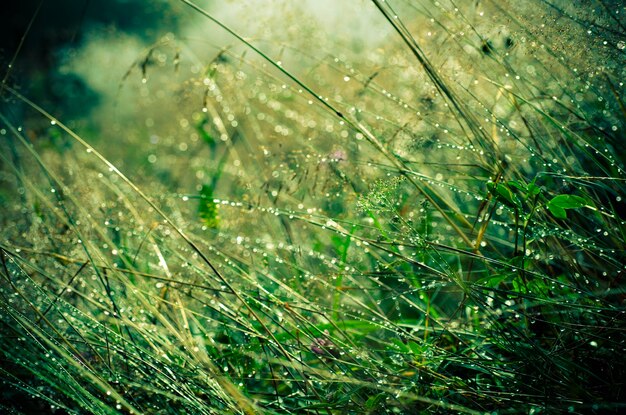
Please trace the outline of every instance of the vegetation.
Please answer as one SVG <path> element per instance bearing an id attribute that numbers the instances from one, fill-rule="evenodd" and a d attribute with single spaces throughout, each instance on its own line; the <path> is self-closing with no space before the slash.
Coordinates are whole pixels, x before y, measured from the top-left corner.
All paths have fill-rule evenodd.
<path id="1" fill-rule="evenodd" d="M 291 3 L 229 2 L 212 9 L 184 0 L 170 4 L 168 22 L 180 22 L 160 32 L 155 22 L 144 36 L 97 27 L 71 46 L 60 48 L 53 68 L 21 70 L 28 48 L 4 51 L 0 112 L 0 299 L 2 410 L 8 413 L 103 414 L 197 414 L 580 413 L 618 413 L 626 408 L 625 334 L 626 194 L 625 148 L 626 6 L 606 0 L 572 2 L 553 0 L 455 2 L 451 0 L 341 2 L 326 14 L 321 8 L 334 2 Z"/>

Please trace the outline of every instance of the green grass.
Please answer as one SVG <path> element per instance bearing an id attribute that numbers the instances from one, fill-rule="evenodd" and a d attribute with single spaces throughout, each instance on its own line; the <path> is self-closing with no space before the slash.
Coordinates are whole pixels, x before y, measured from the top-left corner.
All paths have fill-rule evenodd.
<path id="1" fill-rule="evenodd" d="M 124 35 L 87 41 L 70 53 L 61 71 L 78 74 L 101 95 L 99 105 L 67 120 L 19 81 L 19 65 L 2 84 L 0 114 L 0 199 L 2 203 L 0 250 L 1 407 L 9 413 L 119 414 L 308 413 L 314 414 L 453 413 L 620 413 L 626 405 L 623 356 L 626 324 L 623 275 L 626 249 L 624 140 L 625 8 L 602 0 L 585 7 L 554 1 L 454 3 L 374 0 L 363 4 L 363 19 L 386 29 L 378 38 L 367 32 L 350 37 L 343 27 L 328 33 L 307 18 L 305 5 L 284 6 L 275 17 L 249 15 L 262 26 L 277 16 L 284 25 L 267 25 L 260 35 L 246 33 L 246 19 L 218 18 L 192 1 L 172 2 L 178 18 L 198 23 L 198 33 L 163 33 L 129 62 L 107 61 L 106 41 L 124 42 Z M 229 35 L 226 44 L 214 44 L 201 30 Z M 99 55 L 103 68 L 88 64 Z"/>

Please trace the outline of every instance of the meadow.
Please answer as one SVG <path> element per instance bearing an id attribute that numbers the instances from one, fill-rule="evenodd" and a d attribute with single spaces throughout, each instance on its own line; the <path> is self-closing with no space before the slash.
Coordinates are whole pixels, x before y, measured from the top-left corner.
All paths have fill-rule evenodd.
<path id="1" fill-rule="evenodd" d="M 626 290 L 626 134 L 626 8 L 621 1 L 508 0 L 215 1 L 156 1 L 150 22 L 130 30 L 120 23 L 82 25 L 70 41 L 57 45 L 44 66 L 25 39 L 46 23 L 46 11 L 33 10 L 23 41 L 0 57 L 0 358 L 0 409 L 9 414 L 605 414 L 626 411 Z M 84 21 L 101 6 L 94 3 L 81 15 L 82 2 L 65 2 Z M 131 1 L 115 3 L 121 12 L 147 6 Z"/>

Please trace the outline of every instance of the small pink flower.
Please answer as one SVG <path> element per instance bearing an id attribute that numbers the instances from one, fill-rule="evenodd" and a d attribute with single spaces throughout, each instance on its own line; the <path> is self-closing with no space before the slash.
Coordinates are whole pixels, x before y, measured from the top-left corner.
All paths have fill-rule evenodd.
<path id="1" fill-rule="evenodd" d="M 329 158 L 333 161 L 337 161 L 337 162 L 341 161 L 345 161 L 347 160 L 347 156 L 346 152 L 342 149 L 338 149 L 336 150 L 335 150 L 329 154 Z"/>
<path id="2" fill-rule="evenodd" d="M 328 330 L 323 331 L 324 337 L 318 337 L 314 338 L 311 344 L 310 349 L 312 352 L 318 355 L 330 357 L 331 356 L 336 358 L 339 357 L 339 351 L 336 346 L 329 338 L 330 334 L 329 334 Z"/>

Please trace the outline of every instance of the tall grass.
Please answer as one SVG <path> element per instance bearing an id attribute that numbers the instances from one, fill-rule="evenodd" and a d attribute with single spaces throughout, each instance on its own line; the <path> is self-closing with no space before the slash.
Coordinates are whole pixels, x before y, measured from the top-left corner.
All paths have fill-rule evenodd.
<path id="1" fill-rule="evenodd" d="M 117 84 L 100 83 L 102 104 L 81 117 L 65 121 L 10 76 L 2 82 L 0 117 L 2 227 L 0 272 L 2 408 L 10 413 L 170 414 L 257 413 L 609 413 L 624 410 L 624 270 L 626 246 L 624 149 L 624 6 L 601 0 L 577 7 L 560 1 L 480 2 L 376 1 L 358 3 L 385 30 L 380 36 L 344 37 L 324 32 L 308 20 L 303 4 L 281 8 L 283 26 L 267 26 L 262 34 L 247 38 L 244 21 L 226 21 L 192 1 L 181 1 L 181 15 L 229 36 L 228 44 L 213 44 L 209 38 L 166 33 L 125 66 L 114 61 Z M 89 59 L 95 49 L 84 46 L 66 66 L 98 87 Z"/>

